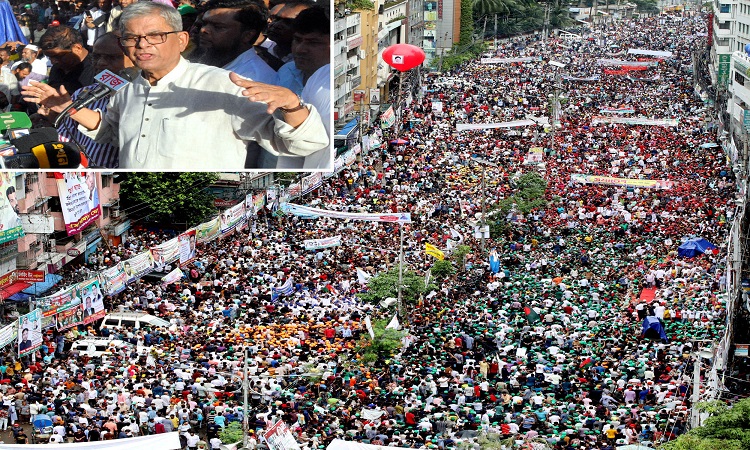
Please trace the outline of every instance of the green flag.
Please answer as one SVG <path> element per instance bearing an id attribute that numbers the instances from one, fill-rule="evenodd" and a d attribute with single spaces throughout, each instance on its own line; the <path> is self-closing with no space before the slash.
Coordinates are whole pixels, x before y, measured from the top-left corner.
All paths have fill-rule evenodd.
<path id="1" fill-rule="evenodd" d="M 534 324 L 541 321 L 541 317 L 531 308 L 527 306 L 524 306 L 523 311 L 526 317 L 526 318 L 530 324 Z"/>

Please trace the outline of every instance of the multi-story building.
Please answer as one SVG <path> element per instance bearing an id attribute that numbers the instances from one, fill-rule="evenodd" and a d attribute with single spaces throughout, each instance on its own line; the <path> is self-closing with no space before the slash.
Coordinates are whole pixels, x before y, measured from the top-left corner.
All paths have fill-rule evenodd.
<path id="1" fill-rule="evenodd" d="M 360 60 L 365 56 L 360 47 L 363 42 L 362 32 L 361 15 L 340 5 L 335 11 L 334 28 L 334 121 L 339 122 L 344 121 L 354 115 L 353 89 L 361 83 L 361 77 Z"/>
<path id="2" fill-rule="evenodd" d="M 437 65 L 433 60 L 452 48 L 454 42 L 457 42 L 460 32 L 460 14 L 461 0 L 423 0 L 423 30 L 421 44 L 414 44 L 421 46 L 425 52 L 426 56 L 425 65 L 429 67 Z"/>
<path id="3" fill-rule="evenodd" d="M 113 173 L 103 172 L 95 173 L 102 213 L 99 218 L 80 233 L 68 237 L 65 227 L 58 189 L 57 181 L 52 173 L 19 173 L 15 174 L 16 195 L 25 235 L 14 241 L 3 244 L 0 248 L 0 279 L 13 279 L 5 276 L 17 269 L 27 269 L 53 273 L 72 261 L 84 262 L 93 251 L 106 240 L 108 244 L 118 245 L 130 227 L 130 221 L 121 214 L 119 207 L 119 185 Z M 17 282 L 0 286 L 0 297 L 4 299 L 28 286 L 28 283 Z M 16 250 L 11 253 L 8 249 Z"/>

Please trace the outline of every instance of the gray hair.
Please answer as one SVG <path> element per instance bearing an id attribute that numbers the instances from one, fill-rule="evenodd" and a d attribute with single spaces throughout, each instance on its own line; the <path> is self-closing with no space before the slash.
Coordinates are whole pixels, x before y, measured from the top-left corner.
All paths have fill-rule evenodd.
<path id="1" fill-rule="evenodd" d="M 178 11 L 173 7 L 163 4 L 150 1 L 140 1 L 132 4 L 123 10 L 119 18 L 119 30 L 121 34 L 125 31 L 126 25 L 130 20 L 141 17 L 157 14 L 165 20 L 167 24 L 171 29 L 170 31 L 182 31 L 182 20 Z"/>

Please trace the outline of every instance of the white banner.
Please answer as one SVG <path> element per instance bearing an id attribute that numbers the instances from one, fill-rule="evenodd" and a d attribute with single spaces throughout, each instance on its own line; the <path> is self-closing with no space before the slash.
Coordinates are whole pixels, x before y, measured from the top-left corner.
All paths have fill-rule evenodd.
<path id="1" fill-rule="evenodd" d="M 322 217 L 363 221 L 381 222 L 402 223 L 411 223 L 411 218 L 410 213 L 403 213 L 399 212 L 393 213 L 352 213 L 326 210 L 322 209 L 309 207 L 290 203 L 283 203 L 280 208 L 285 212 L 305 218 L 312 219 Z"/>
<path id="2" fill-rule="evenodd" d="M 57 449 L 84 450 L 131 450 L 135 448 L 148 448 L 148 450 L 176 450 L 181 448 L 178 432 L 160 434 L 122 439 L 103 441 L 63 444 L 59 444 L 52 447 Z M 9 450 L 16 449 L 20 450 L 39 449 L 43 450 L 51 448 L 49 444 L 0 444 L 0 450 Z"/>
<path id="3" fill-rule="evenodd" d="M 498 123 L 481 123 L 477 124 L 459 123 L 456 125 L 457 131 L 474 130 L 488 129 L 503 128 L 510 128 L 517 127 L 528 126 L 536 124 L 536 122 L 529 120 L 519 120 L 517 121 L 506 122 Z"/>
<path id="4" fill-rule="evenodd" d="M 491 58 L 481 58 L 480 60 L 481 64 L 494 64 L 507 63 L 524 62 L 541 61 L 543 57 L 539 56 L 540 57 L 528 57 L 506 58 L 499 58 L 495 57 Z"/>
<path id="5" fill-rule="evenodd" d="M 592 119 L 591 125 L 596 125 L 602 123 L 611 123 L 631 125 L 661 126 L 679 126 L 679 119 L 651 119 L 643 117 L 626 117 L 606 116 L 608 117 L 599 116 Z"/>
<path id="6" fill-rule="evenodd" d="M 223 234 L 228 232 L 235 228 L 239 228 L 246 221 L 245 208 L 245 202 L 240 202 L 240 203 L 222 212 L 220 216 L 220 232 Z"/>
<path id="7" fill-rule="evenodd" d="M 123 266 L 123 271 L 127 277 L 127 283 L 130 283 L 153 271 L 155 266 L 153 257 L 150 251 L 145 251 L 129 259 L 122 262 Z"/>
<path id="8" fill-rule="evenodd" d="M 599 59 L 597 61 L 600 66 L 615 66 L 648 67 L 658 65 L 658 62 L 638 61 L 630 61 L 614 59 Z"/>
<path id="9" fill-rule="evenodd" d="M 432 111 L 435 113 L 439 113 L 443 112 L 443 102 L 441 101 L 432 101 Z"/>
<path id="10" fill-rule="evenodd" d="M 332 237 L 317 239 L 304 240 L 303 242 L 305 250 L 313 250 L 327 248 L 341 245 L 341 236 L 337 235 Z"/>
<path id="11" fill-rule="evenodd" d="M 657 51 L 642 49 L 634 49 L 632 48 L 628 50 L 628 54 L 651 56 L 659 58 L 671 58 L 674 53 L 667 51 Z"/>
<path id="12" fill-rule="evenodd" d="M 372 340 L 376 339 L 375 338 L 375 335 L 374 330 L 372 326 L 370 317 L 368 315 L 365 319 L 365 323 L 367 330 L 370 335 Z"/>
<path id="13" fill-rule="evenodd" d="M 263 436 L 270 450 L 299 450 L 300 447 L 289 429 L 283 421 L 280 420 L 266 431 Z"/>
<path id="14" fill-rule="evenodd" d="M 173 238 L 163 243 L 151 248 L 150 249 L 156 269 L 160 272 L 165 265 L 177 260 L 180 257 L 179 250 L 178 238 Z"/>
<path id="15" fill-rule="evenodd" d="M 17 336 L 18 329 L 17 324 L 13 323 L 1 329 L 0 330 L 0 348 L 3 348 L 11 343 L 15 340 Z"/>
<path id="16" fill-rule="evenodd" d="M 53 174 L 57 180 L 58 192 L 67 235 L 72 236 L 81 232 L 101 215 L 101 209 L 96 182 L 97 173 L 93 172 L 66 172 Z"/>
<path id="17" fill-rule="evenodd" d="M 180 268 L 178 268 L 180 267 L 176 268 L 166 275 L 161 279 L 162 283 L 166 285 L 179 281 L 184 275 Z"/>

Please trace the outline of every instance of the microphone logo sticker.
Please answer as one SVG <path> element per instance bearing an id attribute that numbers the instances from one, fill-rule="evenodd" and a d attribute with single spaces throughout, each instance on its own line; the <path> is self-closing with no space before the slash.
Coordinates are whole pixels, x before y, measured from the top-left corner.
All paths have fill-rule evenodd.
<path id="1" fill-rule="evenodd" d="M 69 163 L 67 155 L 64 149 L 64 144 L 60 144 L 52 143 L 53 149 L 57 150 L 57 161 L 59 166 L 62 167 L 68 166 Z"/>

